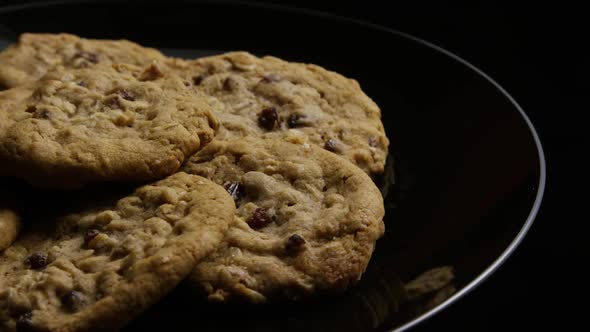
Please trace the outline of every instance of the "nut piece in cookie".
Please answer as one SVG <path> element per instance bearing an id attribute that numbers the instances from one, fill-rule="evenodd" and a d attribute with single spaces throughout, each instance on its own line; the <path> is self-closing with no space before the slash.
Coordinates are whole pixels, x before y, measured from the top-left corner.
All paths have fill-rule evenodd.
<path id="1" fill-rule="evenodd" d="M 255 303 L 284 299 L 298 299 L 322 292 L 344 290 L 357 282 L 368 264 L 378 238 L 383 234 L 384 226 L 382 220 L 384 213 L 383 201 L 380 192 L 373 182 L 361 169 L 333 153 L 312 145 L 300 145 L 273 139 L 242 138 L 235 140 L 215 140 L 188 160 L 183 168 L 186 172 L 203 176 L 227 188 L 232 193 L 240 192 L 236 201 L 237 209 L 233 222 L 220 248 L 197 266 L 190 278 L 193 285 L 205 292 L 211 301 L 224 301 L 241 300 Z"/>
<path id="2" fill-rule="evenodd" d="M 160 179 L 175 172 L 187 157 L 195 152 L 215 135 L 218 124 L 211 112 L 210 104 L 187 88 L 180 78 L 161 68 L 158 76 L 143 81 L 145 72 L 152 73 L 154 65 L 145 68 L 128 65 L 97 64 L 89 68 L 77 69 L 61 69 L 50 72 L 40 80 L 29 85 L 0 92 L 0 175 L 20 177 L 34 185 L 62 188 L 75 188 L 91 182 L 120 181 L 143 181 Z"/>
<path id="3" fill-rule="evenodd" d="M 160 181 L 142 187 L 115 202 L 45 220 L 31 220 L 29 229 L 0 256 L 0 331 L 12 332 L 23 331 L 112 331 L 121 327 L 159 299 L 185 278 L 199 261 L 214 250 L 219 245 L 235 212 L 233 200 L 223 188 L 204 178 L 180 172 Z"/>

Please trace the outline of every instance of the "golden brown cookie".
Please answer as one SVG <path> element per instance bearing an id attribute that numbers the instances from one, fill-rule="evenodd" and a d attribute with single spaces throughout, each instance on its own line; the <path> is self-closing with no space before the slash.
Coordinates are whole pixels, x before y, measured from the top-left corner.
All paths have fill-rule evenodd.
<path id="1" fill-rule="evenodd" d="M 0 92 L 0 175 L 21 177 L 33 184 L 47 187 L 68 188 L 78 187 L 91 182 L 118 181 L 143 181 L 159 179 L 175 172 L 187 157 L 191 155 L 214 136 L 218 125 L 210 110 L 210 105 L 184 85 L 181 79 L 153 65 L 144 68 L 128 65 L 114 65 L 98 64 L 90 68 L 78 69 L 61 69 L 50 72 L 42 79 L 31 84 Z"/>
<path id="2" fill-rule="evenodd" d="M 266 136 L 318 145 L 334 153 L 344 156 L 371 175 L 382 173 L 386 159 L 389 142 L 385 135 L 378 106 L 364 94 L 357 82 L 315 65 L 289 62 L 270 56 L 259 58 L 245 52 L 233 52 L 189 61 L 167 58 L 157 51 L 125 41 L 99 40 L 89 40 L 66 34 L 22 34 L 19 43 L 0 54 L 0 82 L 10 87 L 39 79 L 48 69 L 60 66 L 77 68 L 100 63 L 129 63 L 143 65 L 153 62 L 171 69 L 184 78 L 184 84 L 195 86 L 198 91 L 217 98 L 225 111 L 218 115 L 227 130 L 220 133 L 219 137 Z"/>
<path id="3" fill-rule="evenodd" d="M 147 48 L 126 40 L 103 40 L 85 39 L 74 35 L 68 34 L 24 33 L 19 38 L 18 42 L 0 53 L 0 87 L 9 88 L 33 82 L 39 79 L 48 71 L 57 67 L 78 68 L 90 67 L 98 63 L 108 64 L 123 63 L 144 66 L 157 62 L 163 61 L 164 57 L 158 50 Z"/>
<path id="4" fill-rule="evenodd" d="M 197 266 L 189 279 L 206 293 L 211 301 L 244 300 L 250 302 L 262 302 L 280 299 L 299 299 L 319 292 L 343 290 L 357 282 L 367 266 L 376 242 L 384 230 L 382 219 L 384 212 L 381 194 L 369 177 L 356 166 L 332 153 L 306 143 L 302 145 L 269 139 L 242 138 L 233 141 L 215 140 L 192 157 L 183 168 L 186 172 L 203 176 L 225 187 L 234 198 L 237 208 L 235 218 L 220 248 Z"/>
<path id="5" fill-rule="evenodd" d="M 0 256 L 0 330 L 8 332 L 19 331 L 111 331 L 121 327 L 173 288 L 188 275 L 198 261 L 214 250 L 221 241 L 235 210 L 232 199 L 223 188 L 199 176 L 178 173 L 165 179 L 138 189 L 132 194 L 113 203 L 47 220 L 32 220 L 28 224 L 32 224 L 16 242 Z"/>
<path id="6" fill-rule="evenodd" d="M 306 142 L 323 148 L 352 162 L 369 174 L 383 173 L 389 142 L 382 126 L 380 109 L 369 97 L 365 95 L 356 81 L 315 65 L 289 62 L 270 56 L 259 58 L 245 52 L 232 52 L 187 62 L 176 60 L 170 60 L 166 63 L 185 78 L 185 83 L 193 85 L 198 91 L 217 98 L 225 107 L 224 114 L 218 115 L 224 129 L 217 138 L 226 139 L 252 136 L 286 140 L 298 143 Z"/>

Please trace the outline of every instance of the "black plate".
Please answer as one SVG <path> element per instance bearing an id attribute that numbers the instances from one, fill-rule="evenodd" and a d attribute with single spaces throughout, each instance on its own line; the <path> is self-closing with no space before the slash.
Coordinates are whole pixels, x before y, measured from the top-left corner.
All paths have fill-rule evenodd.
<path id="1" fill-rule="evenodd" d="M 470 64 L 448 52 L 426 42 L 401 33 L 369 24 L 327 15 L 267 6 L 257 6 L 219 1 L 212 2 L 170 4 L 72 3 L 14 7 L 0 10 L 0 38 L 11 42 L 21 32 L 69 32 L 92 38 L 124 38 L 162 49 L 169 54 L 192 57 L 232 50 L 247 50 L 258 55 L 271 54 L 289 60 L 315 63 L 357 79 L 365 91 L 382 107 L 384 124 L 391 141 L 391 154 L 396 161 L 387 168 L 395 172 L 395 185 L 382 185 L 386 196 L 386 235 L 380 241 L 368 270 L 359 284 L 347 293 L 302 302 L 257 306 L 219 306 L 196 301 L 180 288 L 129 325 L 126 331 L 163 329 L 186 330 L 186 325 L 201 331 L 258 331 L 265 330 L 321 331 L 404 330 L 445 308 L 486 279 L 514 250 L 531 225 L 539 207 L 545 183 L 545 164 L 540 142 L 529 120 L 517 104 L 498 84 Z M 424 314 L 406 307 L 401 290 L 401 283 L 430 268 L 449 264 L 455 268 L 457 293 L 440 305 Z"/>

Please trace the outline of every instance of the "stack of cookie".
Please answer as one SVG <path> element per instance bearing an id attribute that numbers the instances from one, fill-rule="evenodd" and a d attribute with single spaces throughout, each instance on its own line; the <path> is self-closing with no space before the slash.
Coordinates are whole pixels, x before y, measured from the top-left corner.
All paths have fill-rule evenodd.
<path id="1" fill-rule="evenodd" d="M 314 65 L 291 63 L 272 57 L 259 58 L 242 51 L 193 60 L 171 59 L 154 50 L 126 41 L 90 40 L 66 34 L 23 34 L 17 43 L 0 53 L 0 135 L 0 177 L 19 179 L 33 192 L 26 200 L 42 197 L 68 197 L 52 201 L 53 212 L 46 213 L 31 201 L 24 210 L 0 201 L 0 293 L 0 331 L 50 330 L 55 331 L 117 330 L 184 280 L 195 287 L 194 295 L 218 302 L 241 301 L 256 303 L 287 299 L 296 300 L 319 293 L 346 289 L 359 280 L 383 231 L 383 198 L 370 177 L 383 172 L 388 146 L 378 107 L 361 90 L 357 82 Z"/>

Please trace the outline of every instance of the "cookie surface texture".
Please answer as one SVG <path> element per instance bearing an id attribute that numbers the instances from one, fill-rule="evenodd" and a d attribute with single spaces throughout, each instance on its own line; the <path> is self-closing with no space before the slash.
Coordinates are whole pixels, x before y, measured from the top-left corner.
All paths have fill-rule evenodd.
<path id="1" fill-rule="evenodd" d="M 90 68 L 78 69 L 61 69 L 49 73 L 42 79 L 32 84 L 0 92 L 0 175 L 21 177 L 33 184 L 46 187 L 73 188 L 92 182 L 119 181 L 144 181 L 160 179 L 176 171 L 187 156 L 191 155 L 214 136 L 218 124 L 211 112 L 210 105 L 187 88 L 177 76 L 171 75 L 155 66 L 139 67 L 128 65 L 105 65 L 99 64 Z"/>
<path id="2" fill-rule="evenodd" d="M 228 137 L 261 136 L 284 139 L 297 143 L 304 142 L 315 145 L 342 156 L 357 165 L 369 174 L 378 174 L 383 172 L 389 143 L 383 128 L 380 109 L 361 89 L 358 82 L 316 65 L 290 62 L 269 56 L 259 58 L 245 52 L 233 52 L 185 62 L 179 61 L 177 71 L 197 90 L 218 98 L 225 107 L 225 114 L 219 116 L 226 131 L 220 134 L 220 138 Z"/>
<path id="3" fill-rule="evenodd" d="M 42 77 L 47 71 L 57 67 L 76 68 L 83 68 L 92 66 L 99 63 L 111 64 L 116 63 L 123 63 L 144 66 L 154 63 L 163 61 L 164 55 L 155 49 L 144 47 L 126 40 L 102 40 L 86 39 L 70 34 L 50 34 L 24 33 L 19 38 L 18 42 L 0 53 L 0 87 L 9 88 L 35 81 Z"/>
<path id="4" fill-rule="evenodd" d="M 199 176 L 177 173 L 165 179 L 137 189 L 134 193 L 104 207 L 72 213 L 50 220 L 39 221 L 20 236 L 18 240 L 0 256 L 0 331 L 109 331 L 118 329 L 178 284 L 193 269 L 196 263 L 217 247 L 235 211 L 232 199 L 223 188 Z"/>
<path id="5" fill-rule="evenodd" d="M 1 252 L 10 246 L 16 238 L 19 232 L 20 228 L 20 218 L 17 213 L 9 209 L 4 208 L 0 208 L 0 252 Z"/>
<path id="6" fill-rule="evenodd" d="M 281 141 L 242 138 L 234 141 L 215 140 L 192 157 L 183 168 L 186 172 L 203 176 L 225 187 L 235 200 L 237 208 L 236 215 L 220 249 L 198 265 L 190 278 L 192 285 L 205 292 L 210 300 L 222 302 L 235 300 L 258 303 L 283 299 L 297 299 L 320 293 L 346 289 L 359 280 L 369 261 L 377 239 L 383 234 L 383 202 L 380 192 L 369 177 L 357 167 L 344 159 L 313 145 L 305 144 L 301 145 Z"/>

